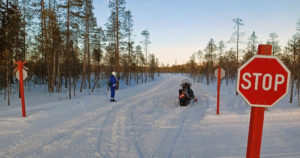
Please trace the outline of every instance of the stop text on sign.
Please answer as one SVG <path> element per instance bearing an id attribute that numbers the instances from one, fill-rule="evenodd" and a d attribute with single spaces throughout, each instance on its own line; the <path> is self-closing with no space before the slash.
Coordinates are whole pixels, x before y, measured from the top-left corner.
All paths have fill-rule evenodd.
<path id="1" fill-rule="evenodd" d="M 290 75 L 290 72 L 286 66 L 276 57 L 272 56 L 256 55 L 250 59 L 238 69 L 238 73 L 237 90 L 239 93 L 246 101 L 250 106 L 259 107 L 271 107 L 283 97 L 287 94 Z"/>
<path id="2" fill-rule="evenodd" d="M 255 91 L 256 90 L 260 90 L 258 89 L 261 88 L 266 91 L 272 90 L 271 89 L 271 87 L 274 91 L 278 91 L 278 86 L 283 84 L 285 80 L 284 75 L 280 74 L 276 74 L 272 76 L 271 74 L 253 73 L 252 74 L 247 72 L 242 75 L 242 78 L 245 82 L 246 83 L 242 83 L 241 86 L 243 89 L 247 90 L 253 87 Z M 254 85 L 252 85 L 250 80 L 253 76 L 255 78 L 255 82 Z M 258 84 L 261 83 L 261 85 Z M 262 83 L 261 81 L 262 79 Z"/>

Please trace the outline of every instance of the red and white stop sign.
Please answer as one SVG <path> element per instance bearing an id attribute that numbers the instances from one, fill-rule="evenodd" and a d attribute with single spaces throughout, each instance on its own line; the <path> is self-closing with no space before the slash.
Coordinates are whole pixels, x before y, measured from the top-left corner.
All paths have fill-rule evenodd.
<path id="1" fill-rule="evenodd" d="M 249 60 L 238 69 L 238 73 L 237 90 L 242 97 L 247 101 L 250 106 L 257 107 L 271 107 L 275 104 L 288 93 L 288 88 L 290 76 L 290 71 L 277 57 L 273 56 L 256 55 Z"/>

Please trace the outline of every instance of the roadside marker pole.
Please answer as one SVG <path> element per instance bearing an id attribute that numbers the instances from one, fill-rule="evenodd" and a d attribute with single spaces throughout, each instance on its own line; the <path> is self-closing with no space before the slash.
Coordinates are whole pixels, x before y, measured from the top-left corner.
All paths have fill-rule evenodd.
<path id="1" fill-rule="evenodd" d="M 23 61 L 19 61 L 14 63 L 18 65 L 18 66 L 15 70 L 15 71 L 18 70 L 19 74 L 20 90 L 21 95 L 22 111 L 22 116 L 25 117 L 26 117 L 26 113 L 25 102 L 24 91 L 23 76 L 23 67 L 26 62 L 27 61 L 21 62 Z"/>
<path id="2" fill-rule="evenodd" d="M 221 68 L 218 68 L 218 78 L 217 93 L 217 110 L 216 114 L 219 114 L 219 110 L 220 96 L 220 88 L 221 74 Z"/>

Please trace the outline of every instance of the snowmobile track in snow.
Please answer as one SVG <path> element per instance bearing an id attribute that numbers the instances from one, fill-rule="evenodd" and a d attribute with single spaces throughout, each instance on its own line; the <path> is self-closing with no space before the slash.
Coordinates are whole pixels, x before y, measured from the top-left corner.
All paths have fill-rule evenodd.
<path id="1" fill-rule="evenodd" d="M 69 146 L 71 142 L 70 139 L 75 141 L 83 136 L 78 129 L 81 129 L 90 125 L 94 123 L 93 120 L 101 122 L 102 118 L 95 118 L 97 113 L 102 113 L 104 109 L 98 109 L 97 111 L 89 112 L 85 113 L 66 122 L 50 127 L 44 129 L 31 135 L 31 136 L 9 146 L 2 148 L 0 153 L 5 153 L 5 151 L 11 151 L 14 150 L 14 152 L 9 154 L 14 154 L 14 157 L 20 157 L 22 154 L 22 157 L 31 157 L 30 154 L 35 154 L 39 155 L 39 153 L 43 151 L 44 148 L 48 148 L 53 151 L 56 148 L 63 147 L 68 145 Z M 14 149 L 19 149 L 15 151 Z"/>
<path id="2" fill-rule="evenodd" d="M 174 147 L 176 144 L 177 140 L 179 136 L 185 133 L 188 133 L 191 126 L 196 115 L 195 114 L 191 115 L 189 114 L 193 113 L 197 113 L 200 112 L 199 114 L 203 119 L 206 112 L 206 111 L 209 106 L 208 98 L 206 96 L 202 95 L 201 95 L 199 99 L 200 99 L 199 103 L 194 103 L 192 107 L 191 105 L 184 107 L 176 107 L 178 108 L 182 108 L 180 114 L 180 116 L 175 118 L 172 122 L 172 126 L 178 125 L 177 129 L 175 132 L 173 128 L 169 128 L 166 133 L 163 137 L 154 153 L 151 157 L 153 158 L 158 157 L 165 157 L 172 158 L 173 150 L 174 152 Z M 183 136 L 184 138 L 184 148 L 185 156 L 190 157 L 190 152 L 186 153 L 189 149 L 189 148 L 185 146 L 189 144 L 186 141 L 188 134 L 187 134 Z M 187 121 L 188 116 L 192 116 L 193 117 L 188 120 L 190 121 Z M 195 108 L 199 108 L 199 109 L 195 110 Z M 200 106 L 200 108 L 199 107 L 196 106 Z M 177 120 L 180 119 L 182 120 Z"/>
<path id="3" fill-rule="evenodd" d="M 121 157 L 127 154 L 129 149 L 125 150 L 124 147 L 128 146 L 130 144 L 124 143 L 128 137 L 132 138 L 133 142 L 129 143 L 135 147 L 135 151 L 139 158 L 144 158 L 143 154 L 139 146 L 135 135 L 136 131 L 134 123 L 133 114 L 133 109 L 140 104 L 137 103 L 142 103 L 148 98 L 152 99 L 150 98 L 154 97 L 150 94 L 153 94 L 160 89 L 160 85 L 164 85 L 163 84 L 168 81 L 164 81 L 155 87 L 149 90 L 139 94 L 136 96 L 130 97 L 126 99 L 116 103 L 112 109 L 110 110 L 105 119 L 103 128 L 100 130 L 98 138 L 98 144 L 97 146 L 99 155 L 103 157 L 110 157 L 114 156 Z M 109 145 L 106 145 L 106 147 L 109 146 L 109 149 L 105 149 L 101 143 L 104 140 L 103 135 L 110 135 L 107 133 L 111 133 L 111 139 Z M 111 124 L 123 126 L 123 129 L 118 126 L 114 126 L 111 131 L 105 132 L 104 130 L 108 128 L 108 121 L 115 121 Z M 130 130 L 133 135 L 129 133 L 123 125 L 125 123 L 129 123 Z M 116 151 L 118 155 L 114 155 Z M 124 145 L 120 145 L 121 142 Z M 114 115 L 111 114 L 114 113 Z M 122 151 L 119 150 L 124 150 Z"/>

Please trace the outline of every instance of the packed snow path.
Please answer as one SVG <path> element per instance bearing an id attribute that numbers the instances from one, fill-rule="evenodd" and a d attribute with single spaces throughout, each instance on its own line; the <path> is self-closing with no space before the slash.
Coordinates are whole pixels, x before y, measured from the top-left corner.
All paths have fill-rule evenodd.
<path id="1" fill-rule="evenodd" d="M 168 158 L 201 157 L 205 158 L 216 157 L 245 157 L 249 122 L 249 108 L 240 97 L 234 95 L 234 86 L 223 87 L 223 95 L 221 91 L 221 116 L 215 116 L 216 97 L 215 85 L 207 86 L 202 83 L 194 83 L 192 87 L 199 101 L 186 107 L 177 107 L 177 98 L 180 81 L 187 77 L 174 75 L 165 75 L 155 81 L 149 83 L 138 85 L 117 91 L 117 103 L 109 103 L 109 94 L 100 92 L 87 96 L 58 102 L 46 103 L 34 106 L 27 105 L 28 118 L 21 118 L 20 108 L 5 109 L 0 111 L 0 157 L 37 157 L 62 157 L 79 158 L 86 157 L 121 158 L 125 157 L 132 158 Z M 300 109 L 292 106 L 285 108 L 283 103 L 278 103 L 283 106 L 266 112 L 265 119 L 264 133 L 262 145 L 262 157 L 272 157 L 293 158 L 300 157 Z"/>

